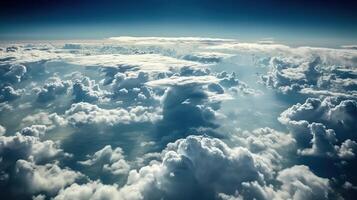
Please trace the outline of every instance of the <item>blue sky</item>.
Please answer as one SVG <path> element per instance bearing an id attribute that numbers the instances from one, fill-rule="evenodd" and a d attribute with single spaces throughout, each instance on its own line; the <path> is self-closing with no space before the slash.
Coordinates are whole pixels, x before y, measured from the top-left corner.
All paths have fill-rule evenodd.
<path id="1" fill-rule="evenodd" d="M 1 39 L 77 39 L 104 38 L 117 35 L 152 36 L 204 36 L 238 38 L 244 40 L 258 40 L 264 38 L 273 38 L 278 41 L 294 45 L 312 44 L 326 46 L 332 46 L 356 43 L 357 25 L 357 14 L 353 11 L 357 3 L 347 0 L 332 0 L 292 1 L 270 0 L 255 1 L 239 0 L 224 0 L 220 1 L 208 0 L 183 0 L 179 1 L 161 0 L 141 0 L 137 1 L 121 0 L 117 1 L 111 0 L 98 1 L 94 0 L 55 1 L 43 0 L 17 0 L 13 1 L 1 1 L 0 6 L 0 23 L 1 27 L 0 34 Z"/>

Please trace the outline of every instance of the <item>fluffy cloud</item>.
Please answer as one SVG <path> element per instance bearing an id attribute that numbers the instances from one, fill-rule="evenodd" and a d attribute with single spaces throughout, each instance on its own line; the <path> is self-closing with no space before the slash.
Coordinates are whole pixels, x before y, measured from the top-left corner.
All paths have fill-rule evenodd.
<path id="1" fill-rule="evenodd" d="M 309 98 L 302 104 L 299 103 L 282 112 L 278 120 L 282 123 L 291 126 L 291 127 L 298 123 L 302 124 L 305 122 L 310 123 L 315 122 L 322 123 L 328 127 L 333 129 L 338 133 L 337 137 L 340 139 L 355 138 L 354 134 L 352 133 L 356 128 L 356 120 L 355 116 L 357 112 L 357 104 L 355 100 L 342 100 L 334 98 L 326 98 L 322 100 L 314 98 Z"/>
<path id="2" fill-rule="evenodd" d="M 0 125 L 0 136 L 3 136 L 6 132 L 6 128 Z"/>
<path id="3" fill-rule="evenodd" d="M 294 166 L 294 167 L 281 171 L 277 177 L 278 181 L 282 182 L 281 191 L 283 197 L 286 195 L 283 193 L 288 193 L 287 198 L 299 200 L 308 199 L 328 199 L 328 195 L 330 188 L 328 179 L 318 177 L 310 171 L 308 167 L 304 166 Z"/>
<path id="4" fill-rule="evenodd" d="M 48 128 L 46 129 L 53 129 L 53 128 L 65 126 L 67 124 L 67 120 L 60 116 L 56 113 L 51 113 L 51 114 L 44 112 L 40 112 L 35 114 L 24 117 L 21 124 L 23 127 L 30 126 L 33 124 L 40 125 L 44 125 Z"/>
<path id="5" fill-rule="evenodd" d="M 252 198 L 264 199 L 327 199 L 331 188 L 328 179 L 321 178 L 312 173 L 308 167 L 304 166 L 295 166 L 280 171 L 276 177 L 276 181 L 280 182 L 281 186 L 275 188 L 271 185 L 266 185 L 266 182 L 270 176 L 266 165 L 256 155 L 241 147 L 231 148 L 220 140 L 201 136 L 190 136 L 186 138 L 178 140 L 174 143 L 170 143 L 162 153 L 162 162 L 153 162 L 149 165 L 142 168 L 138 171 L 132 170 L 129 175 L 127 183 L 121 188 L 111 187 L 112 195 L 117 195 L 117 199 L 148 199 L 167 198 L 171 199 L 180 196 L 180 198 L 195 198 L 214 199 L 217 197 L 228 197 L 231 195 L 237 194 L 244 199 L 254 199 Z M 58 197 L 62 197 L 66 195 L 73 195 L 74 188 L 81 190 L 93 186 L 100 188 L 105 187 L 109 187 L 98 183 L 91 183 L 89 184 L 80 186 L 76 184 L 61 192 Z M 87 198 L 94 198 L 93 192 L 89 192 Z"/>
<path id="6" fill-rule="evenodd" d="M 304 149 L 298 151 L 303 155 L 308 155 L 325 156 L 345 158 L 350 156 L 345 156 L 344 152 L 350 152 L 349 155 L 352 156 L 356 150 L 355 142 L 349 139 L 356 139 L 353 132 L 356 123 L 354 116 L 357 109 L 355 100 L 344 100 L 340 101 L 334 98 L 326 98 L 323 100 L 312 98 L 308 98 L 304 104 L 299 103 L 282 112 L 278 120 L 282 123 L 286 125 L 292 132 L 299 143 L 299 146 Z M 307 147 L 311 144 L 311 147 Z M 337 146 L 339 144 L 342 146 Z"/>
<path id="7" fill-rule="evenodd" d="M 113 126 L 119 124 L 125 124 L 145 122 L 151 122 L 155 121 L 161 117 L 153 108 L 148 108 L 140 106 L 128 108 L 128 110 L 120 108 L 112 109 L 104 109 L 100 108 L 96 105 L 91 104 L 83 102 L 78 103 L 72 104 L 70 109 L 65 112 L 66 119 L 71 123 L 77 126 L 88 125 L 92 125 Z"/>
<path id="8" fill-rule="evenodd" d="M 94 167 L 98 167 L 102 169 L 103 171 L 108 172 L 115 175 L 121 175 L 125 174 L 129 172 L 130 166 L 125 160 L 124 158 L 123 151 L 120 147 L 118 147 L 114 149 L 109 145 L 108 145 L 96 152 L 91 156 L 88 156 L 89 160 L 78 162 L 81 164 L 85 166 Z"/>
<path id="9" fill-rule="evenodd" d="M 217 115 L 216 110 L 220 109 L 220 100 L 210 99 L 210 95 L 205 91 L 199 83 L 190 83 L 183 85 L 178 85 L 168 88 L 163 96 L 162 103 L 162 119 L 158 125 L 158 133 L 162 136 L 166 136 L 168 140 L 176 139 L 188 133 L 190 129 L 194 129 L 202 127 L 211 128 L 217 128 L 218 126 L 215 122 Z"/>
<path id="10" fill-rule="evenodd" d="M 75 102 L 92 102 L 97 101 L 102 98 L 107 94 L 106 92 L 101 90 L 98 84 L 96 84 L 94 80 L 91 80 L 87 77 L 85 77 L 80 81 L 77 80 L 73 85 L 73 89 L 72 87 L 74 99 Z"/>
<path id="11" fill-rule="evenodd" d="M 347 199 L 354 194 L 354 170 L 357 146 L 355 133 L 356 125 L 356 51 L 351 49 L 340 49 L 305 47 L 293 47 L 269 42 L 251 43 L 241 43 L 236 40 L 205 38 L 118 37 L 107 40 L 72 43 L 54 41 L 49 44 L 20 44 L 4 46 L 0 51 L 0 150 L 0 182 L 1 198 L 8 199 L 85 199 L 318 199 L 333 199 L 340 192 Z M 262 120 L 264 124 L 274 128 L 259 128 L 257 120 Z M 244 114 L 246 110 L 253 111 L 256 118 L 249 119 L 251 113 Z M 274 90 L 268 89 L 256 81 L 262 81 Z M 290 105 L 302 99 L 307 99 L 302 104 Z M 242 115 L 230 115 L 237 110 L 242 110 Z M 279 121 L 288 128 L 288 133 Z"/>
<path id="12" fill-rule="evenodd" d="M 61 169 L 55 162 L 59 159 L 70 157 L 70 154 L 66 153 L 61 149 L 60 149 L 58 144 L 50 140 L 42 141 L 37 137 L 33 136 L 27 136 L 17 133 L 13 136 L 0 136 L 0 161 L 1 165 L 0 170 L 1 176 L 0 183 L 1 187 L 6 186 L 6 191 L 2 195 L 13 198 L 18 198 L 23 195 L 32 194 L 39 192 L 54 193 L 66 185 L 73 183 L 73 181 L 79 177 L 79 173 L 66 169 Z M 32 129 L 24 129 L 22 133 L 28 133 L 32 131 L 39 131 L 32 127 Z M 45 128 L 43 127 L 35 127 L 38 129 Z"/>
<path id="13" fill-rule="evenodd" d="M 305 62 L 296 64 L 287 62 L 287 61 L 276 58 L 272 58 L 270 61 L 271 70 L 267 76 L 263 76 L 263 80 L 265 81 L 267 85 L 277 88 L 284 93 L 291 91 L 299 91 L 299 89 L 312 85 L 316 85 L 318 80 L 319 75 L 320 75 L 317 69 L 317 65 L 320 64 L 320 59 L 318 58 L 310 62 Z"/>
<path id="14" fill-rule="evenodd" d="M 20 133 L 23 135 L 39 137 L 44 135 L 47 129 L 48 128 L 44 125 L 31 125 L 30 127 L 26 127 L 21 130 Z"/>
<path id="15" fill-rule="evenodd" d="M 92 66 L 109 67 L 126 66 L 130 66 L 138 70 L 148 72 L 169 72 L 172 68 L 176 69 L 185 66 L 201 67 L 205 65 L 196 62 L 183 60 L 157 54 L 141 54 L 135 55 L 113 54 L 109 54 L 107 55 L 93 55 L 78 57 L 74 59 L 69 60 L 69 63 L 85 66 Z"/>
<path id="16" fill-rule="evenodd" d="M 60 191 L 58 195 L 53 199 L 56 200 L 73 200 L 84 199 L 92 200 L 113 199 L 119 199 L 117 200 L 123 199 L 121 194 L 118 190 L 118 186 L 116 185 L 106 185 L 97 181 L 95 182 L 90 182 L 86 184 L 80 185 L 75 183 L 65 189 Z"/>
<path id="17" fill-rule="evenodd" d="M 47 102 L 55 99 L 57 94 L 58 95 L 63 94 L 67 92 L 67 90 L 71 84 L 71 82 L 69 81 L 63 81 L 58 77 L 52 77 L 48 79 L 46 84 L 43 87 L 38 94 L 37 102 Z"/>
<path id="18" fill-rule="evenodd" d="M 31 162 L 24 160 L 19 160 L 16 162 L 14 178 L 20 180 L 21 187 L 33 194 L 40 192 L 45 192 L 52 195 L 57 193 L 61 189 L 68 185 L 72 184 L 77 180 L 84 177 L 79 172 L 75 172 L 69 169 L 62 169 L 56 164 L 50 164 L 50 163 L 43 165 L 37 165 Z"/>
<path id="19" fill-rule="evenodd" d="M 260 155 L 260 159 L 261 159 L 268 163 L 271 168 L 277 170 L 283 167 L 284 163 L 284 158 L 291 155 L 294 151 L 296 147 L 295 140 L 291 135 L 286 133 L 280 132 L 270 128 L 266 127 L 265 128 L 261 128 L 250 131 L 241 131 L 243 132 L 238 131 L 235 135 L 233 135 L 231 140 L 235 144 L 239 144 L 249 149 L 253 153 Z"/>
<path id="20" fill-rule="evenodd" d="M 0 75 L 0 83 L 19 83 L 27 71 L 27 68 L 23 65 L 19 64 L 15 64 L 13 65 L 9 65 L 1 66 Z"/>
<path id="21" fill-rule="evenodd" d="M 10 86 L 6 86 L 0 89 L 0 102 L 9 101 L 15 100 L 16 99 L 20 97 L 22 92 L 21 90 L 16 90 L 12 87 Z"/>
<path id="22" fill-rule="evenodd" d="M 56 158 L 62 156 L 68 156 L 68 154 L 64 153 L 62 149 L 60 149 L 56 143 L 50 140 L 42 141 L 37 137 L 31 136 L 25 136 L 17 133 L 13 136 L 0 136 L 0 154 L 3 159 L 3 162 L 20 159 L 32 159 L 36 162 L 42 162 Z"/>
<path id="23" fill-rule="evenodd" d="M 262 76 L 262 80 L 269 86 L 277 89 L 286 94 L 290 92 L 294 93 L 298 92 L 307 94 L 329 96 L 334 96 L 334 93 L 342 93 L 342 95 L 348 96 L 355 95 L 355 91 L 357 87 L 357 84 L 355 80 L 356 70 L 348 66 L 340 66 L 330 65 L 323 63 L 320 57 L 311 58 L 311 60 L 292 58 L 284 58 L 272 57 L 269 65 L 270 69 L 267 75 Z"/>

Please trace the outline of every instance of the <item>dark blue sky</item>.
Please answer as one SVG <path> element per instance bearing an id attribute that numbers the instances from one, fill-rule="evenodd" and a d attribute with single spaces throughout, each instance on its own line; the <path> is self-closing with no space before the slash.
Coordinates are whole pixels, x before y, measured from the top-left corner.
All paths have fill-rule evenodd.
<path id="1" fill-rule="evenodd" d="M 239 38 L 248 40 L 269 37 L 279 40 L 284 40 L 297 43 L 312 42 L 319 43 L 328 40 L 343 44 L 356 42 L 357 28 L 357 1 L 339 0 L 312 0 L 308 1 L 264 0 L 257 1 L 247 0 L 116 0 L 30 0 L 2 0 L 0 4 L 0 39 L 74 39 L 101 38 L 119 35 L 181 36 L 215 36 Z"/>

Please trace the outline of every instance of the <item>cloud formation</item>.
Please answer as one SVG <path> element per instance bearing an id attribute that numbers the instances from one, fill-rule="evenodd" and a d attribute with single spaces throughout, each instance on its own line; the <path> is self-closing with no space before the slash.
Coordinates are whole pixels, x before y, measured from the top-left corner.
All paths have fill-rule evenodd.
<path id="1" fill-rule="evenodd" d="M 56 41 L 28 44 L 21 42 L 14 44 L 1 44 L 0 57 L 0 188 L 0 198 L 12 199 L 216 199 L 353 199 L 356 193 L 357 180 L 355 175 L 357 144 L 356 131 L 357 97 L 356 51 L 351 48 L 341 48 L 293 47 L 268 41 L 252 43 L 242 43 L 237 40 L 214 38 L 117 37 L 98 41 Z"/>

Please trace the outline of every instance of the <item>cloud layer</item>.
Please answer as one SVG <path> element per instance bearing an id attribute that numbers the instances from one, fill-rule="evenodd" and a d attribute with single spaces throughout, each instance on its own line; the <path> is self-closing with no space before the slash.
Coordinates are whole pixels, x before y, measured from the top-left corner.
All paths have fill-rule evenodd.
<path id="1" fill-rule="evenodd" d="M 296 200 L 319 199 L 352 199 L 357 194 L 356 161 L 357 146 L 356 127 L 357 113 L 356 50 L 350 47 L 342 48 L 291 47 L 273 42 L 242 43 L 237 40 L 213 38 L 116 37 L 105 40 L 65 42 L 61 41 L 7 44 L 2 44 L 0 55 L 0 188 L 0 199 L 53 199 L 57 200 L 84 199 L 234 199 L 292 199 Z"/>

